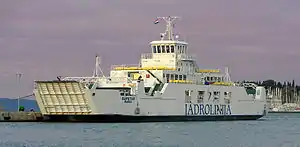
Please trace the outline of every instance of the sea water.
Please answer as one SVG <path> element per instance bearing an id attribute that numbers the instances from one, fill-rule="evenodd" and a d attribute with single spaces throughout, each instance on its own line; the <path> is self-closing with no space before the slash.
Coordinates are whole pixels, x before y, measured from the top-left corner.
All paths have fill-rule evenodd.
<path id="1" fill-rule="evenodd" d="M 114 147 L 167 147 L 253 147 L 300 147 L 300 113 L 296 114 L 271 114 L 263 119 L 255 121 L 246 121 L 192 122 L 178 122 L 156 123 L 110 123 L 106 124 L 100 123 L 0 123 L 0 147 Z"/>

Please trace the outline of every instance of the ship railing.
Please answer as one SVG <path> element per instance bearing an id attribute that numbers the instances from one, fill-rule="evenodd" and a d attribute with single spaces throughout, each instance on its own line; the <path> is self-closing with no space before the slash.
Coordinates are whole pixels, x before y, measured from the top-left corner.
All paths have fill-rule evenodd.
<path id="1" fill-rule="evenodd" d="M 134 66 L 128 66 L 116 65 L 118 66 L 114 66 L 113 65 L 112 70 L 175 70 L 177 69 L 173 67 L 163 66 L 146 66 L 142 67 Z"/>
<path id="2" fill-rule="evenodd" d="M 178 54 L 177 58 L 183 60 L 193 60 L 197 57 L 194 55 L 180 54 L 179 54 Z"/>
<path id="3" fill-rule="evenodd" d="M 107 82 L 108 83 L 124 83 L 131 82 L 131 80 L 129 78 L 125 77 L 110 77 Z"/>
<path id="4" fill-rule="evenodd" d="M 200 80 L 196 79 L 180 80 L 167 80 L 165 77 L 164 80 L 166 82 L 173 83 L 177 83 L 192 84 L 201 85 L 205 85 L 205 81 Z M 236 86 L 235 83 L 231 82 L 213 82 L 210 84 L 208 85 L 213 85 L 217 86 L 215 85 L 222 86 Z"/>
<path id="5" fill-rule="evenodd" d="M 75 81 L 83 83 L 93 83 L 106 80 L 108 78 L 104 77 L 65 77 L 60 80 L 62 81 Z"/>
<path id="6" fill-rule="evenodd" d="M 253 83 L 242 83 L 241 85 L 246 88 L 251 88 L 256 89 L 257 85 Z"/>
<path id="7" fill-rule="evenodd" d="M 220 73 L 221 72 L 220 69 L 199 69 L 195 72 L 200 73 Z"/>
<path id="8" fill-rule="evenodd" d="M 193 80 L 170 80 L 167 82 L 172 83 L 180 83 L 189 84 L 193 84 L 196 82 Z"/>
<path id="9" fill-rule="evenodd" d="M 169 58 L 174 58 L 175 57 L 175 53 L 159 53 L 155 54 L 151 53 L 145 53 L 141 55 L 141 59 L 154 59 Z"/>
<path id="10" fill-rule="evenodd" d="M 111 66 L 111 70 L 119 70 L 132 69 L 136 69 L 141 67 L 141 65 L 139 64 L 123 64 L 119 65 L 113 65 Z"/>
<path id="11" fill-rule="evenodd" d="M 141 59 L 152 59 L 153 58 L 153 54 L 151 53 L 146 53 L 141 55 Z"/>

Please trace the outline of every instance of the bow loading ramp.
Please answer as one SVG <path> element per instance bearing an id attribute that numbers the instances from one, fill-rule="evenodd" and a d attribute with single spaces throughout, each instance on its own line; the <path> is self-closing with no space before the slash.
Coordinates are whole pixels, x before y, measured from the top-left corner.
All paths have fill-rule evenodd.
<path id="1" fill-rule="evenodd" d="M 76 81 L 35 81 L 35 88 L 34 92 L 36 99 L 37 102 L 43 115 L 48 114 L 54 115 L 71 114 L 89 114 L 92 112 L 91 108 L 89 104 L 92 104 L 89 102 L 91 95 L 91 94 L 88 89 L 85 88 L 84 83 L 83 83 Z"/>

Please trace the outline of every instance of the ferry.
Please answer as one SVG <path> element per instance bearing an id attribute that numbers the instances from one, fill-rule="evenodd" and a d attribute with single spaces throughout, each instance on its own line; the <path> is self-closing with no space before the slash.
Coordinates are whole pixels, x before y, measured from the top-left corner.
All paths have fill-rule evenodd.
<path id="1" fill-rule="evenodd" d="M 266 91 L 264 87 L 258 86 L 252 83 L 238 83 L 232 82 L 227 68 L 223 71 L 219 69 L 202 69 L 196 62 L 195 56 L 189 54 L 189 50 L 188 43 L 173 33 L 174 23 L 179 17 L 175 16 L 159 17 L 155 20 L 154 24 L 166 23 L 165 31 L 160 34 L 160 39 L 149 42 L 149 49 L 150 53 L 142 54 L 138 65 L 111 65 L 110 76 L 105 76 L 100 67 L 100 57 L 96 55 L 96 66 L 91 77 L 57 77 L 57 79 L 49 81 L 34 81 L 34 94 L 41 112 L 46 117 L 44 121 L 53 122 L 167 122 L 190 121 L 255 120 L 259 119 L 268 113 L 266 101 Z"/>

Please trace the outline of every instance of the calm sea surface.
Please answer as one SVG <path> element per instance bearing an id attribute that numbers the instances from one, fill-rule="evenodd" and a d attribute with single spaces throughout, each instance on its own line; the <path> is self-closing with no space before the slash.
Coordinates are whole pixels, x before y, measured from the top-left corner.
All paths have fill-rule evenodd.
<path id="1" fill-rule="evenodd" d="M 200 122 L 170 123 L 148 123 L 126 124 L 117 124 L 63 123 L 0 123 L 0 147 L 87 147 L 110 147 L 114 146 L 119 147 L 147 147 L 158 146 L 171 147 L 175 146 L 186 147 L 198 146 L 205 147 L 300 147 L 300 113 L 296 114 L 271 114 L 262 120 L 256 121 Z"/>

